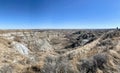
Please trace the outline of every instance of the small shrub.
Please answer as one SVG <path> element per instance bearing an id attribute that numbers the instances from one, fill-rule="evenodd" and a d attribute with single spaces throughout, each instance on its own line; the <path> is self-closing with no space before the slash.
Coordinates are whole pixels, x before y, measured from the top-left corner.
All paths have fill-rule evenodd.
<path id="1" fill-rule="evenodd" d="M 80 72 L 83 73 L 96 73 L 97 69 L 97 65 L 95 61 L 93 60 L 83 60 L 81 65 Z"/>
<path id="2" fill-rule="evenodd" d="M 108 63 L 107 62 L 107 56 L 105 55 L 100 54 L 96 55 L 93 57 L 94 59 L 97 63 L 97 67 L 102 70 L 103 68 L 104 70 L 104 64 Z"/>

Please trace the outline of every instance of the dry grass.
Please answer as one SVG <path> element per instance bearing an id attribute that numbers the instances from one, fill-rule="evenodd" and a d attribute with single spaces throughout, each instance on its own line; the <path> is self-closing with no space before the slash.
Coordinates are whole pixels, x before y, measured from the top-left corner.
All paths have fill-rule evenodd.
<path id="1" fill-rule="evenodd" d="M 83 46 L 79 46 L 71 50 L 68 50 L 66 51 L 62 54 L 57 53 L 55 49 L 53 47 L 53 50 L 51 51 L 39 51 L 34 47 L 40 48 L 34 45 L 30 47 L 32 48 L 27 47 L 31 50 L 29 51 L 31 51 L 28 56 L 25 56 L 21 54 L 14 48 L 12 48 L 11 43 L 14 41 L 21 43 L 25 45 L 30 45 L 30 42 L 34 42 L 35 40 L 39 40 L 42 34 L 47 35 L 51 33 L 49 31 L 45 32 L 38 35 L 27 36 L 25 32 L 30 32 L 27 34 L 32 34 L 34 33 L 30 31 L 32 30 L 16 30 L 6 31 L 2 30 L 4 31 L 0 31 L 1 34 L 4 34 L 12 32 L 20 32 L 24 33 L 25 37 L 27 37 L 27 39 L 23 41 L 23 39 L 18 35 L 13 35 L 17 37 L 14 38 L 14 40 L 10 40 L 5 38 L 6 37 L 0 37 L 0 71 L 4 66 L 4 68 L 8 68 L 8 67 L 12 68 L 13 73 L 50 73 L 51 70 L 51 73 L 87 73 L 87 69 L 88 71 L 88 73 L 91 71 L 93 72 L 91 73 L 119 73 L 120 71 L 119 67 L 120 65 L 120 41 L 119 32 L 109 32 L 105 34 L 93 41 Z M 65 42 L 66 38 L 61 37 L 59 33 L 60 39 L 56 34 L 55 36 L 52 34 L 53 36 L 59 38 L 59 40 L 58 41 L 55 37 L 54 39 L 56 40 L 52 40 L 53 38 L 51 39 L 46 37 L 42 37 L 42 39 L 48 38 L 47 39 L 49 40 L 48 43 L 51 42 L 50 44 L 50 46 L 52 42 L 54 44 L 54 47 L 55 47 L 59 45 L 63 48 L 66 44 L 68 44 Z M 118 43 L 113 45 L 112 44 L 113 48 L 111 49 L 109 49 L 109 45 L 107 45 L 107 50 L 104 50 L 103 46 L 98 46 L 99 43 L 101 43 L 101 41 L 107 39 L 108 37 L 111 41 L 112 39 L 112 43 Z M 84 67 L 81 65 L 87 65 L 87 68 L 86 66 Z M 3 73 L 4 73 L 6 69 L 3 70 Z M 62 45 L 60 45 L 60 43 L 64 44 Z M 62 48 L 57 48 L 60 50 Z M 101 63 L 101 65 L 98 64 Z M 101 59 L 103 60 L 98 60 Z M 91 70 L 89 69 L 92 68 Z M 33 41 L 30 41 L 31 40 Z"/>

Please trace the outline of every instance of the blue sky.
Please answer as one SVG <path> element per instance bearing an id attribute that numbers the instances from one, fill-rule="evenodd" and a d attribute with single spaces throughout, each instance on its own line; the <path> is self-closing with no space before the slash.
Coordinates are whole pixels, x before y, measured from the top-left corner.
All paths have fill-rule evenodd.
<path id="1" fill-rule="evenodd" d="M 0 0 L 0 29 L 38 29 L 54 29 L 52 28 L 57 29 L 69 29 L 69 28 L 73 29 L 76 28 L 74 29 L 80 28 L 78 29 L 93 28 L 111 28 L 120 27 L 120 0 Z"/>

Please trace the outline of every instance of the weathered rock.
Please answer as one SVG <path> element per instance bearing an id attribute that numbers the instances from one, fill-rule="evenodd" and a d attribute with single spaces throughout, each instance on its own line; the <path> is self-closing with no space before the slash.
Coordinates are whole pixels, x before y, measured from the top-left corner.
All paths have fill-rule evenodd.
<path id="1" fill-rule="evenodd" d="M 35 44 L 38 50 L 41 51 L 49 51 L 53 50 L 53 49 L 49 42 L 45 39 L 38 39 L 40 40 L 36 40 L 36 44 Z"/>

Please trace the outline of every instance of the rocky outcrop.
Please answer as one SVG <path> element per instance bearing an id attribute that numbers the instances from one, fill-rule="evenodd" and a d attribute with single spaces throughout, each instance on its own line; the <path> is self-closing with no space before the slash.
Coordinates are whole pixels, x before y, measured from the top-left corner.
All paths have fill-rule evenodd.
<path id="1" fill-rule="evenodd" d="M 96 37 L 95 34 L 92 33 L 86 33 L 87 32 L 79 34 L 79 36 L 73 39 L 72 37 L 72 40 L 70 40 L 72 43 L 71 45 L 66 46 L 65 48 L 74 48 L 80 46 L 86 45 L 87 43 L 89 43 L 96 39 Z M 77 32 L 78 33 L 78 32 Z M 74 33 L 75 34 L 75 33 Z M 73 40 L 73 41 L 72 41 Z"/>
<path id="2" fill-rule="evenodd" d="M 42 52 L 48 51 L 52 51 L 53 49 L 50 43 L 45 39 L 38 39 L 40 40 L 36 40 L 36 46 L 39 48 L 36 48 L 40 51 L 44 51 Z"/>
<path id="3" fill-rule="evenodd" d="M 62 31 L 57 30 L 53 30 L 49 31 L 50 30 L 46 30 L 44 31 L 24 31 L 14 32 L 14 31 L 6 33 L 1 33 L 0 36 L 0 72 L 3 73 L 120 73 L 120 56 L 119 58 L 120 52 L 120 31 L 118 30 L 92 30 L 83 30 L 85 31 L 77 30 L 60 30 Z"/>

